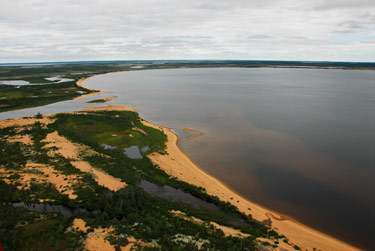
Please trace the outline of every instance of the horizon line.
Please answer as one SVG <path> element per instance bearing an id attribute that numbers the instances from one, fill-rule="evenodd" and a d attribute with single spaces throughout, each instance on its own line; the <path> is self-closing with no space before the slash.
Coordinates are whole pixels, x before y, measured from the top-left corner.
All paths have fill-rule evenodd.
<path id="1" fill-rule="evenodd" d="M 324 60 L 320 61 L 312 60 L 311 61 L 307 60 L 262 60 L 240 59 L 143 59 L 121 60 L 81 60 L 59 61 L 43 61 L 21 62 L 0 62 L 0 66 L 9 65 L 32 64 L 58 64 L 81 63 L 99 63 L 122 62 L 155 62 L 159 61 L 174 62 L 210 62 L 208 61 L 215 62 L 271 62 L 275 63 L 279 62 L 284 63 L 307 63 L 305 64 L 314 63 L 333 63 L 364 64 L 375 64 L 375 61 L 330 61 Z"/>

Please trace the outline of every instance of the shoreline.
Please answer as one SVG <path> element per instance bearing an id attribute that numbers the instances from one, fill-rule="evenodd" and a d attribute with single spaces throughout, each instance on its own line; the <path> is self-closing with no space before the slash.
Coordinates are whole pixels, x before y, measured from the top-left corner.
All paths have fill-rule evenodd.
<path id="1" fill-rule="evenodd" d="M 313 250 L 314 247 L 318 250 L 360 250 L 360 249 L 301 223 L 294 219 L 266 208 L 245 198 L 220 180 L 206 172 L 190 159 L 188 155 L 182 151 L 178 144 L 178 135 L 172 132 L 170 128 L 153 124 L 141 118 L 142 123 L 147 126 L 162 130 L 167 136 L 166 150 L 168 154 L 164 155 L 157 153 L 152 153 L 148 155 L 152 162 L 157 165 L 169 175 L 183 181 L 196 186 L 205 188 L 207 194 L 219 197 L 221 201 L 229 202 L 237 207 L 241 213 L 251 214 L 253 218 L 260 222 L 271 219 L 272 223 L 271 227 L 280 234 L 287 237 L 292 245 L 296 245 L 304 249 Z M 89 108 L 83 109 L 87 111 L 94 110 L 112 110 L 133 111 L 138 113 L 138 111 L 130 107 L 107 104 L 106 106 Z M 292 247 L 282 242 L 279 246 L 283 249 Z"/>
<path id="2" fill-rule="evenodd" d="M 324 250 L 359 250 L 359 249 L 326 234 L 302 224 L 295 220 L 273 211 L 255 203 L 243 197 L 227 185 L 205 171 L 192 161 L 186 153 L 184 153 L 178 145 L 178 136 L 171 131 L 170 128 L 158 126 L 146 121 L 145 125 L 152 126 L 163 130 L 168 136 L 167 149 L 168 155 L 161 155 L 157 153 L 151 153 L 148 157 L 156 164 L 170 175 L 191 184 L 203 187 L 209 195 L 218 196 L 221 200 L 229 202 L 234 205 L 242 212 L 246 214 L 252 214 L 253 218 L 261 222 L 268 219 L 272 218 L 272 228 L 276 230 L 279 234 L 285 235 L 292 243 L 299 246 L 304 249 L 312 249 L 314 248 Z M 175 169 L 176 166 L 169 166 L 174 162 L 179 161 L 184 162 L 180 168 Z"/>
<path id="3" fill-rule="evenodd" d="M 218 196 L 220 200 L 227 201 L 236 206 L 242 212 L 246 214 L 252 214 L 253 218 L 261 222 L 270 219 L 272 220 L 272 229 L 275 229 L 279 234 L 284 235 L 289 239 L 290 243 L 297 245 L 303 249 L 338 250 L 361 250 L 336 238 L 305 225 L 290 217 L 266 208 L 246 198 L 239 194 L 223 182 L 206 172 L 190 159 L 188 155 L 182 151 L 178 144 L 178 135 L 172 132 L 170 128 L 156 125 L 144 120 L 140 119 L 145 125 L 162 130 L 168 137 L 166 150 L 169 155 L 162 155 L 154 153 L 147 156 L 163 170 L 170 175 L 188 183 L 205 188 L 208 194 Z M 106 106 L 96 107 L 84 107 L 80 111 L 105 110 L 114 110 L 133 111 L 139 113 L 138 111 L 130 107 L 107 104 Z M 76 97 L 84 100 L 87 96 L 96 95 L 102 93 L 109 93 L 88 88 L 82 85 L 84 82 L 96 76 L 126 71 L 118 71 L 95 75 L 85 78 L 80 79 L 75 83 L 81 87 L 94 92 Z M 280 247 L 289 250 L 293 248 L 281 242 Z"/>
<path id="4" fill-rule="evenodd" d="M 305 225 L 290 217 L 281 214 L 260 205 L 247 199 L 219 180 L 215 177 L 206 172 L 190 159 L 188 155 L 182 151 L 178 144 L 178 135 L 172 132 L 171 128 L 155 125 L 141 118 L 144 124 L 162 130 L 167 136 L 167 149 L 168 155 L 153 154 L 147 155 L 150 159 L 168 174 L 191 184 L 200 186 L 205 188 L 208 194 L 218 196 L 221 200 L 229 202 L 234 205 L 242 212 L 246 214 L 252 214 L 253 218 L 261 222 L 272 218 L 272 223 L 271 227 L 280 234 L 285 236 L 294 244 L 299 246 L 303 249 L 332 250 L 361 250 L 350 244 Z M 132 107 L 107 104 L 105 107 L 99 107 L 85 108 L 85 110 L 97 110 L 106 109 L 111 110 L 116 109 L 139 112 Z M 170 166 L 171 162 L 175 162 L 176 158 L 182 160 L 182 166 L 188 167 L 176 169 Z M 207 179 L 215 184 L 211 189 L 207 189 Z M 79 83 L 81 87 L 86 88 L 83 83 L 94 76 L 88 78 L 82 79 Z M 198 174 L 200 181 L 195 177 L 191 177 L 192 171 Z M 105 73 L 105 74 L 118 73 L 118 72 Z M 171 149 L 168 152 L 168 145 Z"/>

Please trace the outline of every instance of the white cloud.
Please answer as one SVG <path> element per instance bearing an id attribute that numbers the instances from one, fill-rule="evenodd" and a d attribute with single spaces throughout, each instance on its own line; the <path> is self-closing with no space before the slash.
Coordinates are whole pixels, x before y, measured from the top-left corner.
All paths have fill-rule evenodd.
<path id="1" fill-rule="evenodd" d="M 73 60 L 130 59 L 250 59 L 375 61 L 375 50 L 372 36 L 375 25 L 375 5 L 372 0 L 266 0 L 262 1 L 248 0 L 218 0 L 214 1 L 204 0 L 129 0 L 125 1 L 115 0 L 83 0 L 79 1 L 67 0 L 48 1 L 44 0 L 1 0 L 0 5 L 0 62 Z"/>

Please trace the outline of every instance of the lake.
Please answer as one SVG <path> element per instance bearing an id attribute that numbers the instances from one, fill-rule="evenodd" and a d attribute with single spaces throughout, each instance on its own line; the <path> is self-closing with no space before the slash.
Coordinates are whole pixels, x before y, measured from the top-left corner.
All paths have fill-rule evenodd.
<path id="1" fill-rule="evenodd" d="M 375 183 L 374 157 L 375 145 L 375 71 L 321 69 L 229 68 L 209 68 L 207 69 L 181 69 L 134 71 L 97 76 L 84 83 L 89 88 L 113 92 L 118 98 L 111 101 L 112 104 L 130 106 L 138 110 L 143 118 L 154 123 L 174 128 L 188 128 L 205 132 L 204 136 L 182 143 L 181 147 L 201 168 L 219 179 L 247 198 L 276 211 L 286 214 L 306 224 L 351 243 L 369 248 L 374 245 L 373 238 Z"/>
<path id="2" fill-rule="evenodd" d="M 375 71 L 319 69 L 232 68 L 145 70 L 109 74 L 94 77 L 83 84 L 89 88 L 113 92 L 109 94 L 100 94 L 84 100 L 70 100 L 30 109 L 0 113 L 0 119 L 35 115 L 39 112 L 43 114 L 78 110 L 85 106 L 101 106 L 102 104 L 84 104 L 88 101 L 114 95 L 119 96 L 111 104 L 130 106 L 138 110 L 143 118 L 153 123 L 174 128 L 176 132 L 186 128 L 204 132 L 204 136 L 180 143 L 184 152 L 203 169 L 227 184 L 243 196 L 266 207 L 294 218 L 303 223 L 356 245 L 370 250 L 374 250 L 375 172 Z"/>

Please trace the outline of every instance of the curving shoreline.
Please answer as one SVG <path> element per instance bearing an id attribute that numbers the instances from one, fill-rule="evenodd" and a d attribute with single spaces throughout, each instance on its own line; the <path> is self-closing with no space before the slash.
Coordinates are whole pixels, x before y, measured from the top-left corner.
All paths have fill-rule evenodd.
<path id="1" fill-rule="evenodd" d="M 322 250 L 360 250 L 360 249 L 317 230 L 311 228 L 289 217 L 280 214 L 248 200 L 243 197 L 219 180 L 206 172 L 196 164 L 182 151 L 178 145 L 178 136 L 172 132 L 170 128 L 159 126 L 143 120 L 143 123 L 148 126 L 160 129 L 168 136 L 167 149 L 168 155 L 162 155 L 157 153 L 153 153 L 148 156 L 153 162 L 170 175 L 188 183 L 205 188 L 207 193 L 219 197 L 221 200 L 229 202 L 238 207 L 241 212 L 252 215 L 255 220 L 262 221 L 272 219 L 272 227 L 280 234 L 284 235 L 291 241 L 289 242 L 302 248 L 311 250 L 314 248 Z M 136 110 L 130 107 L 120 106 L 108 104 L 107 106 L 88 108 L 86 110 L 129 110 L 137 112 Z M 279 247 L 289 250 L 291 247 L 281 242 Z M 79 85 L 84 88 L 88 89 L 81 84 L 92 77 L 80 80 Z"/>

